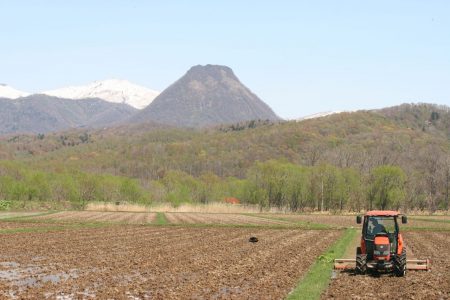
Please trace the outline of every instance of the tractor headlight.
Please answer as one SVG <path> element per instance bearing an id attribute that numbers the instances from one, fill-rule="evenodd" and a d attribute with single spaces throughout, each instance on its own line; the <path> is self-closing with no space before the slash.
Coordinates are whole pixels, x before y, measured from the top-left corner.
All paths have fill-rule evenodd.
<path id="1" fill-rule="evenodd" d="M 381 252 L 377 250 L 375 250 L 374 253 L 376 255 L 381 255 Z"/>

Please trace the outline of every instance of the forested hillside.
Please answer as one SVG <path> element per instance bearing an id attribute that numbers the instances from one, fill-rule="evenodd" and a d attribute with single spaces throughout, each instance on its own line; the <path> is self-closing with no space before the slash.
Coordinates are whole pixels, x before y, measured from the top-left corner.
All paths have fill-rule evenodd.
<path id="1" fill-rule="evenodd" d="M 10 181 L 6 184 L 0 182 L 0 198 L 7 200 L 19 197 L 3 187 L 23 183 L 38 175 L 50 183 L 47 196 L 38 198 L 63 201 L 60 195 L 72 186 L 71 201 L 75 203 L 98 200 L 115 201 L 122 199 L 133 202 L 133 192 L 141 203 L 171 202 L 175 205 L 185 202 L 201 202 L 222 201 L 227 197 L 236 197 L 244 203 L 258 204 L 262 207 L 272 206 L 285 207 L 295 211 L 308 209 L 327 210 L 378 208 L 429 209 L 448 209 L 449 200 L 450 166 L 450 118 L 449 107 L 422 105 L 407 105 L 376 111 L 344 113 L 298 122 L 275 123 L 256 121 L 215 128 L 192 130 L 163 127 L 151 124 L 126 126 L 86 132 L 80 130 L 45 135 L 4 137 L 0 143 L 0 159 L 17 161 L 13 163 L 0 164 L 0 176 Z M 18 192 L 23 202 L 36 200 L 38 196 L 24 188 Z M 106 199 L 98 192 L 106 189 L 114 192 Z M 63 177 L 71 183 L 56 184 Z"/>

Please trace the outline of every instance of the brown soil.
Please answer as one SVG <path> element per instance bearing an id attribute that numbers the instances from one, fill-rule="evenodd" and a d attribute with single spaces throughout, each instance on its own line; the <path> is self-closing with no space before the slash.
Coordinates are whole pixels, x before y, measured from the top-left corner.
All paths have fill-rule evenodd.
<path id="1" fill-rule="evenodd" d="M 414 255 L 408 255 L 408 259 L 414 257 L 421 259 L 428 258 L 431 260 L 432 271 L 408 271 L 406 276 L 401 278 L 386 274 L 378 276 L 368 275 L 361 276 L 361 275 L 356 276 L 348 272 L 341 272 L 332 282 L 329 288 L 321 299 L 450 299 L 450 261 L 448 258 L 450 255 L 450 232 L 408 232 L 404 234 L 410 254 L 414 253 Z"/>
<path id="2" fill-rule="evenodd" d="M 96 298 L 103 299 L 280 299 L 286 296 L 319 255 L 341 235 L 340 231 L 313 231 L 286 229 L 224 228 L 190 228 L 121 226 L 113 228 L 82 229 L 67 231 L 40 233 L 28 233 L 1 235 L 0 252 L 0 298 L 16 297 L 21 299 L 62 297 L 91 299 Z M 256 243 L 248 242 L 249 236 L 257 236 L 260 240 Z"/>
<path id="3" fill-rule="evenodd" d="M 247 225 L 294 225 L 287 221 L 277 220 L 263 218 L 254 216 L 235 214 L 223 214 L 217 213 L 213 214 L 199 213 L 164 213 L 169 223 L 176 224 L 224 224 Z"/>

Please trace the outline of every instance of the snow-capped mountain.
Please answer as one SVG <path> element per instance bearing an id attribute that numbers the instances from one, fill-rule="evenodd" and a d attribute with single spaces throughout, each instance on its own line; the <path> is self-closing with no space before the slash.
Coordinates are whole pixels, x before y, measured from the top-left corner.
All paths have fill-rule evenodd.
<path id="1" fill-rule="evenodd" d="M 159 94 L 159 92 L 134 84 L 126 80 L 110 79 L 109 80 L 97 81 L 91 83 L 83 86 L 74 86 L 48 91 L 43 92 L 43 94 L 62 98 L 73 99 L 99 98 L 109 102 L 118 103 L 124 103 L 136 108 L 141 109 L 149 105 Z"/>
<path id="2" fill-rule="evenodd" d="M 29 93 L 17 90 L 8 85 L 0 83 L 0 98 L 4 98 L 15 99 L 22 97 L 28 96 L 29 94 Z"/>

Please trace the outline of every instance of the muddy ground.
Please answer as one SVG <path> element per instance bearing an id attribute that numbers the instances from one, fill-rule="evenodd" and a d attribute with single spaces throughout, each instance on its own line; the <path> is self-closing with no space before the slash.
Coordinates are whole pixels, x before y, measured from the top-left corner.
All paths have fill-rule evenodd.
<path id="1" fill-rule="evenodd" d="M 286 296 L 321 253 L 341 235 L 341 231 L 247 228 L 198 228 L 131 226 L 101 228 L 39 233 L 0 234 L 0 298 L 41 299 L 47 298 L 74 299 L 82 298 L 147 299 L 281 299 Z M 257 236 L 260 240 L 256 243 L 248 242 L 249 236 Z"/>
<path id="2" fill-rule="evenodd" d="M 328 290 L 323 294 L 322 299 L 450 299 L 450 232 L 440 232 L 419 231 L 404 233 L 405 240 L 411 253 L 417 258 L 429 258 L 431 261 L 432 271 L 408 271 L 406 277 L 400 278 L 391 275 L 371 276 L 373 275 L 356 276 L 349 272 L 341 272 L 332 282 Z"/>

